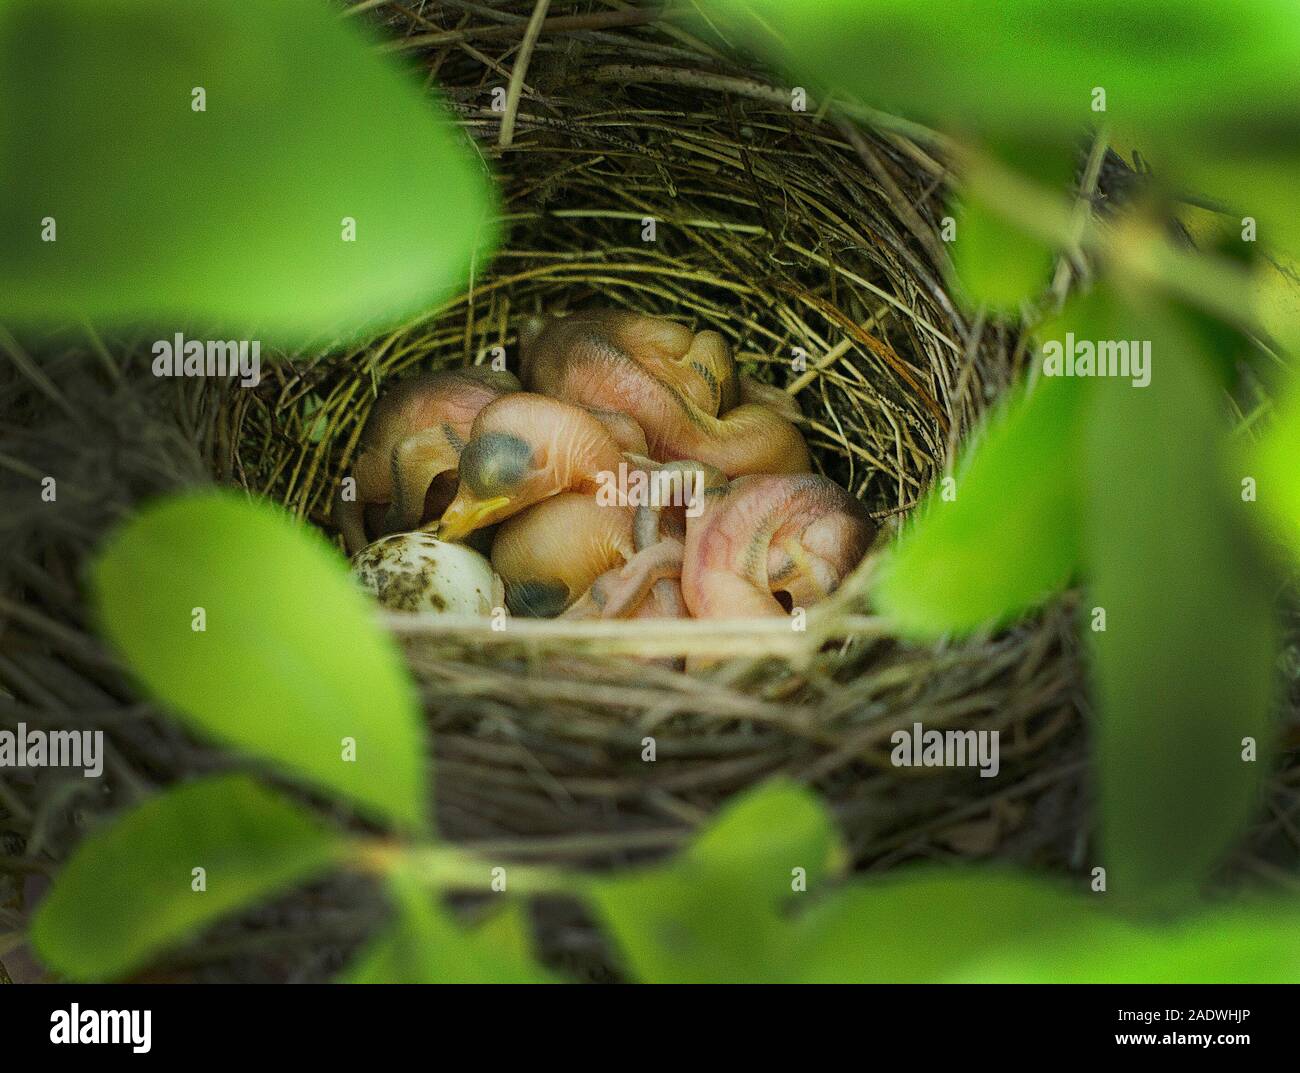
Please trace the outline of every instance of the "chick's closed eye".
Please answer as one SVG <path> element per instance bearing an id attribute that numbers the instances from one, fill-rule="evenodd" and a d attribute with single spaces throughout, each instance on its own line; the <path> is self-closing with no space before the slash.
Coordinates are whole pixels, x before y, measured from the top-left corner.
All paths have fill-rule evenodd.
<path id="1" fill-rule="evenodd" d="M 461 483 L 482 499 L 506 494 L 516 489 L 532 468 L 533 450 L 529 443 L 518 436 L 503 432 L 489 432 L 469 442 L 461 453 L 459 476 Z"/>

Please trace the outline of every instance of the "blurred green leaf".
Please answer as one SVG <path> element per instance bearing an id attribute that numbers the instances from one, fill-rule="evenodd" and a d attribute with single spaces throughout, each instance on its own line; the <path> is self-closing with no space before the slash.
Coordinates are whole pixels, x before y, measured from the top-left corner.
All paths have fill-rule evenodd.
<path id="1" fill-rule="evenodd" d="M 1011 314 L 1018 312 L 1022 303 L 1043 292 L 1049 283 L 1055 258 L 1053 250 L 1045 243 L 1010 224 L 994 209 L 978 201 L 968 200 L 957 212 L 957 238 L 952 244 L 952 257 L 958 292 L 967 306 L 973 308 L 984 305 L 996 313 Z"/>
<path id="2" fill-rule="evenodd" d="M 1293 211 L 1292 196 L 1300 170 L 1300 64 L 1300 8 L 1291 0 L 1264 0 L 1244 6 L 1232 0 L 1166 0 L 1137 4 L 1124 0 L 972 0 L 957 7 L 937 0 L 717 0 L 710 15 L 725 15 L 724 32 L 767 54 L 806 87 L 850 93 L 867 105 L 967 137 L 1011 143 L 1073 145 L 1082 129 L 1105 122 L 1121 143 L 1139 145 L 1169 189 L 1213 196 L 1260 220 L 1262 241 L 1300 253 L 1300 217 Z"/>
<path id="3" fill-rule="evenodd" d="M 0 9 L 0 320 L 36 324 L 82 317 L 101 326 L 143 323 L 165 332 L 233 334 L 286 346 L 368 332 L 432 306 L 466 279 L 472 258 L 485 255 L 495 238 L 493 199 L 484 167 L 439 104 L 391 60 L 378 54 L 356 20 L 344 20 L 323 0 L 287 0 L 251 5 L 243 0 L 141 0 L 119 5 L 90 0 L 9 0 Z M 57 242 L 41 240 L 46 217 L 55 220 Z M 343 241 L 344 218 L 355 220 L 355 241 Z M 192 110 L 195 88 L 206 93 L 205 111 Z"/>
<path id="4" fill-rule="evenodd" d="M 122 976 L 146 963 L 151 956 L 226 915 L 325 871 L 339 857 L 340 839 L 300 809 L 242 775 L 222 775 L 183 785 L 151 798 L 84 839 L 67 862 L 35 915 L 30 936 L 41 959 L 58 972 L 77 980 L 100 980 Z M 205 869 L 205 891 L 194 891 L 194 868 Z"/>
<path id="5" fill-rule="evenodd" d="M 1257 259 L 1255 286 L 1252 288 L 1257 318 L 1269 335 L 1279 340 L 1289 353 L 1300 354 L 1300 257 L 1289 258 L 1282 254 L 1271 255 Z"/>
<path id="6" fill-rule="evenodd" d="M 911 633 L 940 633 L 1015 613 L 1063 582 L 1082 559 L 1095 604 L 1106 613 L 1105 631 L 1093 632 L 1095 677 L 1102 715 L 1098 729 L 1103 845 L 1113 884 L 1129 898 L 1174 898 L 1188 893 L 1247 822 L 1267 756 L 1276 634 L 1272 612 L 1272 587 L 1244 522 L 1239 495 L 1224 471 L 1225 441 L 1213 355 L 1203 349 L 1215 338 L 1199 321 L 1156 306 L 1131 314 L 1101 289 L 1074 303 L 1053 329 L 1056 344 L 1111 342 L 1151 343 L 1151 384 L 1140 388 L 1129 378 L 1089 379 L 1086 386 L 1049 376 L 978 444 L 954 503 L 932 496 L 915 528 L 903 537 L 883 567 L 876 602 Z M 1241 758 L 1245 738 L 1255 741 L 1257 761 Z"/>
<path id="7" fill-rule="evenodd" d="M 1272 425 L 1259 445 L 1245 472 L 1256 474 L 1259 504 L 1268 512 L 1276 529 L 1295 557 L 1300 561 L 1300 377 L 1295 377 L 1280 402 Z"/>
<path id="8" fill-rule="evenodd" d="M 596 882 L 588 891 L 631 976 L 643 982 L 700 982 L 907 983 L 915 982 L 1300 981 L 1300 909 L 1284 905 L 1232 906 L 1156 924 L 1115 911 L 1124 901 L 1111 892 L 1085 892 L 1085 880 L 1050 882 L 1011 873 L 965 870 L 876 879 L 860 878 L 827 890 L 824 871 L 803 896 L 791 894 L 787 878 L 789 861 L 839 855 L 824 812 L 779 783 L 748 793 L 665 866 Z"/>
<path id="9" fill-rule="evenodd" d="M 1259 242 L 1269 248 L 1288 252 L 1292 258 L 1300 257 L 1300 214 L 1296 213 L 1293 192 L 1300 181 L 1300 135 L 1295 133 L 1296 113 L 1300 111 L 1300 97 L 1294 97 L 1289 133 L 1281 121 L 1271 130 L 1247 109 L 1238 127 L 1240 142 L 1208 152 L 1204 142 L 1190 139 L 1169 148 L 1163 160 L 1158 153 L 1152 167 L 1163 168 L 1169 185 L 1176 181 L 1184 194 L 1190 190 L 1228 206 L 1238 219 L 1249 216 L 1256 222 Z M 1300 323 L 1293 305 L 1286 328 L 1293 346 L 1300 337 Z M 1263 311 L 1265 323 L 1276 332 L 1280 326 L 1270 322 L 1268 309 Z M 1300 8 L 1293 8 L 1293 17 L 1300 22 Z"/>
<path id="10" fill-rule="evenodd" d="M 744 796 L 665 866 L 595 882 L 588 892 L 630 975 L 641 982 L 911 983 L 928 982 L 1300 982 L 1300 908 L 1283 904 L 1233 905 L 1157 923 L 1117 912 L 1127 902 L 1112 891 L 1092 892 L 1077 878 L 1076 887 L 1002 871 L 932 871 L 882 879 L 863 878 L 826 890 L 827 869 L 811 870 L 808 895 L 793 895 L 788 882 L 790 860 L 836 860 L 841 852 L 817 802 L 782 784 L 772 784 Z"/>
<path id="11" fill-rule="evenodd" d="M 552 979 L 528 953 L 524 919 L 516 912 L 503 913 L 475 931 L 467 931 L 458 926 L 411 872 L 400 867 L 389 876 L 389 889 L 397 908 L 397 919 L 363 951 L 357 963 L 346 975 L 347 982 L 376 984 L 493 983 L 541 983 Z"/>
<path id="12" fill-rule="evenodd" d="M 1010 874 L 969 871 L 854 882 L 800 916 L 797 923 L 798 959 L 792 964 L 798 982 L 904 983 L 978 979 L 986 959 L 998 957 L 1000 951 L 1028 949 L 1036 959 L 1032 968 L 1065 973 L 1071 957 L 1098 943 L 1113 943 L 1127 933 L 1126 925 L 1104 912 L 1104 896 L 1072 893 L 1057 886 Z"/>
<path id="13" fill-rule="evenodd" d="M 1067 584 L 1079 565 L 1080 495 L 1075 464 L 1081 434 L 1080 419 L 1086 394 L 1083 385 L 1060 378 L 1043 378 L 1029 394 L 1017 393 L 964 452 L 955 481 L 955 499 L 945 502 L 943 481 L 938 483 L 883 563 L 874 596 L 878 607 L 905 633 L 924 637 L 971 630 L 1008 620 L 1039 604 Z"/>
<path id="14" fill-rule="evenodd" d="M 971 308 L 983 305 L 998 313 L 1017 313 L 1023 303 L 1047 291 L 1056 257 L 1054 248 L 1040 237 L 1031 235 L 1004 216 L 997 202 L 985 199 L 983 183 L 968 184 L 956 220 L 956 234 L 950 246 L 958 293 Z M 1030 149 L 1023 146 L 1004 146 L 998 151 L 1000 167 L 1014 167 L 1017 173 L 1037 183 L 1047 193 L 1060 195 L 1062 213 L 1067 210 L 1067 200 L 1074 169 L 1074 152 L 1049 145 Z"/>
<path id="15" fill-rule="evenodd" d="M 112 536 L 93 569 L 93 588 L 102 627 L 146 687 L 197 728 L 409 826 L 423 826 L 427 799 L 425 740 L 415 690 L 394 643 L 377 627 L 373 607 L 350 577 L 345 561 L 319 537 L 274 508 L 211 490 L 172 498 L 145 508 Z M 355 760 L 344 759 L 346 738 L 355 740 Z"/>
<path id="16" fill-rule="evenodd" d="M 802 868 L 810 890 L 843 865 L 844 850 L 832 818 L 820 798 L 806 787 L 779 778 L 766 782 L 740 800 L 728 805 L 696 835 L 680 859 L 691 867 L 725 876 L 745 870 L 757 896 L 773 904 L 781 904 L 791 896 L 792 868 Z"/>
<path id="17" fill-rule="evenodd" d="M 843 854 L 828 814 L 813 793 L 789 783 L 772 782 L 732 803 L 669 865 L 595 881 L 587 893 L 614 940 L 627 970 L 641 982 L 755 982 L 781 979 L 791 956 L 791 938 L 784 911 L 792 901 L 812 894 L 795 892 L 796 869 L 803 869 L 807 892 L 815 892 Z"/>
<path id="18" fill-rule="evenodd" d="M 1087 488 L 1085 534 L 1091 602 L 1105 613 L 1105 630 L 1091 632 L 1095 687 L 1102 713 L 1096 729 L 1103 854 L 1112 891 L 1127 897 L 1161 899 L 1187 895 L 1245 827 L 1268 761 L 1277 636 L 1273 620 L 1274 585 L 1265 576 L 1245 522 L 1239 491 L 1224 471 L 1225 428 L 1211 361 L 1200 349 L 1205 336 L 1172 311 L 1150 308 L 1079 328 L 1083 338 L 1150 341 L 1150 385 L 1139 389 L 1123 379 L 1098 383 L 1080 462 Z M 1255 739 L 1259 759 L 1243 761 L 1243 738 Z"/>
<path id="19" fill-rule="evenodd" d="M 533 960 L 533 944 L 525 902 L 514 900 L 496 911 L 473 931 L 474 939 L 486 948 L 494 949 L 500 956 L 515 964 L 527 964 Z M 545 975 L 539 967 L 535 969 L 539 975 Z"/>
<path id="20" fill-rule="evenodd" d="M 856 94 L 872 106 L 897 109 L 903 115 L 987 134 L 1059 138 L 1069 145 L 1079 127 L 1102 116 L 1093 110 L 1093 89 L 1106 90 L 1106 118 L 1125 128 L 1139 130 L 1156 142 L 1172 144 L 1197 131 L 1209 141 L 1198 149 L 1210 154 L 1214 139 L 1293 146 L 1300 95 L 1300 15 L 1291 0 L 1260 0 L 1247 6 L 1227 0 L 1160 0 L 1136 5 L 1128 0 L 970 0 L 958 6 L 934 0 L 719 0 L 715 5 L 749 41 L 773 54 L 812 85 L 832 85 Z"/>
<path id="21" fill-rule="evenodd" d="M 987 949 L 982 956 L 953 975 L 953 982 L 1086 983 L 1300 983 L 1300 913 L 1293 907 L 1267 905 L 1205 912 L 1172 924 L 1128 925 L 1115 921 L 1082 920 L 1075 934 L 1058 934 L 1037 942 L 1013 942 L 1003 947 Z"/>
<path id="22" fill-rule="evenodd" d="M 1072 892 L 1060 886 L 1028 877 L 970 871 L 953 874 L 924 874 L 903 879 L 855 882 L 799 917 L 796 927 L 799 953 L 792 965 L 796 982 L 897 983 L 934 982 L 989 983 L 1099 983 L 1300 982 L 1300 910 L 1282 905 L 1237 906 L 1201 912 L 1172 923 L 1141 923 L 1112 913 L 1109 895 Z"/>

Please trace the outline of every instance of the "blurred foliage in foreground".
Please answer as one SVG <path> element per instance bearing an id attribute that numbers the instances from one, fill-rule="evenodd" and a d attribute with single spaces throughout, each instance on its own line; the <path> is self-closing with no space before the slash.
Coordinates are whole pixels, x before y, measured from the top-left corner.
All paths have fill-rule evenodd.
<path id="1" fill-rule="evenodd" d="M 464 282 L 475 255 L 486 255 L 495 239 L 494 198 L 485 169 L 461 133 L 416 81 L 371 49 L 356 20 L 342 20 L 320 0 L 104 3 L 100 0 L 0 0 L 0 312 L 9 326 L 89 321 L 99 328 L 139 326 L 200 336 L 207 330 L 289 347 L 371 333 L 430 307 Z"/>
<path id="2" fill-rule="evenodd" d="M 1300 222 L 1292 199 L 1300 164 L 1300 19 L 1293 0 L 1146 0 L 968 0 L 958 6 L 941 0 L 717 0 L 710 6 L 727 14 L 726 30 L 770 56 L 809 86 L 849 95 L 870 106 L 991 147 L 1031 148 L 1040 159 L 1047 146 L 1071 150 L 1084 126 L 1105 122 L 1124 145 L 1139 145 L 1159 176 L 1185 191 L 1193 190 L 1254 214 L 1269 244 L 1300 255 Z"/>
<path id="3" fill-rule="evenodd" d="M 32 923 L 33 946 L 51 969 L 73 979 L 112 979 L 129 975 L 224 916 L 340 867 L 378 876 L 390 890 L 393 917 L 346 975 L 354 981 L 541 981 L 553 978 L 534 959 L 523 909 L 530 895 L 564 892 L 587 901 L 608 934 L 627 975 L 643 981 L 1254 981 L 1300 979 L 1299 906 L 1268 903 L 1189 911 L 1173 922 L 1155 923 L 1094 873 L 1089 892 L 1005 872 L 924 873 L 885 882 L 843 877 L 846 855 L 832 820 L 817 796 L 789 783 L 768 783 L 731 804 L 668 864 L 608 877 L 550 871 L 478 858 L 429 837 L 370 837 L 330 829 L 303 808 L 241 773 L 189 781 L 146 801 L 80 843 Z M 427 755 L 413 694 L 387 682 L 398 657 L 394 642 L 352 604 L 346 564 L 323 555 L 319 540 L 283 514 L 223 492 L 204 492 L 155 505 L 120 529 L 94 576 L 98 611 L 136 670 L 194 726 L 309 782 L 313 789 L 355 800 L 363 812 L 417 826 L 428 805 L 428 788 L 408 776 L 408 759 Z M 267 636 L 261 623 L 277 625 L 277 658 L 309 674 L 323 656 L 312 622 L 323 605 L 331 610 L 329 658 L 348 652 L 348 671 L 393 692 L 387 705 L 356 704 L 349 680 L 325 672 L 306 696 L 286 696 L 267 674 L 239 681 L 239 702 L 207 703 L 185 681 L 248 658 L 246 636 Z M 1155 801 L 1159 811 L 1137 824 L 1120 811 L 1103 817 L 1119 848 L 1116 884 L 1140 882 L 1170 858 L 1151 839 L 1182 839 L 1180 807 L 1195 807 L 1173 793 Z M 186 591 L 215 594 L 215 611 L 173 672 L 159 669 L 177 655 L 164 638 L 160 654 L 140 652 L 142 638 L 189 633 L 191 599 L 176 600 L 177 578 Z M 454 921 L 441 894 L 499 889 L 502 907 L 485 925 L 469 931 Z M 278 586 L 229 550 L 256 538 L 269 564 L 300 561 L 312 584 Z M 1214 847 L 1212 832 L 1178 852 L 1200 860 Z M 289 740 L 314 761 L 309 766 L 281 753 Z M 358 793 L 357 770 L 387 789 Z M 282 704 L 269 738 L 264 704 Z M 384 752 L 398 732 L 407 755 Z M 345 739 L 332 712 L 350 711 Z M 1190 727 L 1194 743 L 1213 728 Z M 1227 821 L 1198 812 L 1208 825 Z"/>
<path id="4" fill-rule="evenodd" d="M 1255 270 L 1260 241 L 1282 256 L 1300 251 L 1293 192 L 1300 183 L 1300 70 L 1291 59 L 1300 44 L 1300 7 L 1282 0 L 1244 6 L 1219 0 L 1134 5 L 1120 0 L 979 0 L 959 6 L 879 0 L 722 0 L 737 32 L 811 87 L 933 126 L 960 169 L 953 262 L 966 301 L 1014 315 L 1039 344 L 1150 347 L 1149 380 L 1051 377 L 1040 356 L 1029 384 L 969 444 L 954 468 L 955 486 L 935 488 L 885 559 L 874 599 L 904 631 L 923 639 L 982 629 L 1020 617 L 1069 584 L 1082 581 L 1095 696 L 1101 847 L 1119 899 L 1152 908 L 1186 902 L 1254 813 L 1274 736 L 1278 643 L 1274 603 L 1283 581 L 1269 537 L 1295 524 L 1300 493 L 1299 415 L 1287 402 L 1254 452 L 1244 457 L 1229 433 L 1225 395 L 1240 350 L 1251 348 L 1285 368 L 1267 328 L 1293 346 L 1300 338 L 1294 305 L 1265 321 Z M 1089 209 L 1102 156 L 1111 137 L 1139 146 L 1157 165 L 1146 196 L 1100 220 Z M 1161 220 L 1188 189 L 1219 197 L 1240 222 L 1236 238 L 1201 252 L 1175 241 Z M 1060 181 L 1074 160 L 1085 132 L 1092 148 L 1077 184 Z M 1085 257 L 1097 277 L 1061 309 Z"/>
<path id="5" fill-rule="evenodd" d="M 1083 581 L 1096 608 L 1084 625 L 1094 660 L 1103 861 L 1109 872 L 1106 897 L 1000 873 L 923 874 L 890 882 L 840 879 L 843 851 L 824 807 L 800 788 L 771 784 L 734 803 L 668 864 L 601 880 L 510 865 L 502 915 L 472 932 L 456 925 L 440 898 L 443 891 L 488 889 L 495 865 L 430 839 L 370 840 L 341 834 L 244 776 L 220 775 L 180 786 L 123 815 L 79 846 L 34 920 L 33 943 L 52 969 L 78 979 L 126 975 L 220 916 L 340 866 L 382 876 L 392 894 L 393 922 L 353 967 L 353 980 L 541 979 L 517 907 L 530 894 L 567 891 L 592 905 L 631 977 L 644 980 L 1300 980 L 1300 908 L 1265 904 L 1210 910 L 1193 901 L 1206 872 L 1246 821 L 1266 770 L 1276 646 L 1270 603 L 1280 581 L 1263 546 L 1270 534 L 1300 558 L 1300 389 L 1278 383 L 1280 404 L 1257 442 L 1230 438 L 1222 412 L 1226 349 L 1243 339 L 1270 356 L 1249 249 L 1199 253 L 1170 243 L 1152 202 L 1102 226 L 1079 210 L 1080 194 L 1050 185 L 1086 128 L 1095 127 L 1092 155 L 1111 135 L 1145 147 L 1170 195 L 1194 188 L 1224 197 L 1276 252 L 1300 250 L 1300 225 L 1289 200 L 1297 185 L 1300 11 L 1286 1 L 1131 4 L 1117 0 L 982 0 L 961 6 L 878 0 L 726 0 L 723 30 L 748 39 L 809 84 L 938 127 L 961 172 L 962 223 L 979 247 L 953 256 L 966 298 L 1015 312 L 1041 342 L 1076 337 L 1151 342 L 1151 386 L 1036 376 L 977 437 L 955 467 L 957 497 L 927 502 L 884 565 L 878 601 L 902 628 L 922 637 L 981 629 L 1024 614 L 1069 583 Z M 408 831 L 420 829 L 428 790 L 399 754 L 424 745 L 411 690 L 401 682 L 391 644 L 343 593 L 344 569 L 287 520 L 214 494 L 146 511 L 117 536 L 95 577 L 100 618 L 143 681 L 195 726 Z M 267 676 L 239 679 L 240 697 L 209 705 L 150 646 L 187 661 L 200 681 L 248 654 L 240 633 L 275 632 L 284 658 L 311 686 L 310 702 L 261 692 Z M 201 640 L 167 641 L 157 623 L 184 634 L 188 612 L 168 594 L 175 576 L 212 594 L 240 594 Z M 311 589 L 262 583 L 216 545 L 248 537 Z M 1095 263 L 1099 278 L 1091 293 L 1058 310 L 1065 287 L 1038 294 L 1058 257 Z M 348 674 L 374 674 L 387 702 L 366 705 L 318 661 L 346 651 Z M 307 719 L 306 713 L 348 711 L 366 779 L 344 772 L 336 721 Z M 334 616 L 330 648 L 297 622 L 319 615 L 318 589 Z M 203 857 L 221 897 L 194 898 L 196 855 Z M 339 280 L 311 277 L 303 317 L 334 312 L 310 301 Z M 5 30 L 31 25 L 32 5 L 9 0 Z M 1300 334 L 1287 314 L 1267 326 L 1275 339 L 1294 345 Z M 272 264 L 299 265 L 311 242 L 279 249 Z M 249 314 L 239 296 L 196 312 Z M 229 299 L 213 279 L 189 276 L 192 285 Z M 0 131 L 11 140 L 19 121 L 0 110 Z M 368 173 L 366 190 L 382 200 L 383 177 Z M 274 732 L 261 723 L 272 706 L 284 713 Z M 1243 758 L 1245 739 L 1259 742 L 1260 759 Z"/>
<path id="6" fill-rule="evenodd" d="M 147 802 L 83 843 L 37 914 L 31 937 L 47 964 L 75 980 L 122 977 L 221 916 L 340 866 L 379 873 L 390 889 L 394 919 L 361 953 L 345 978 L 357 982 L 543 982 L 553 978 L 534 958 L 522 908 L 532 893 L 565 891 L 587 902 L 612 940 L 621 968 L 632 979 L 647 982 L 1104 982 L 1289 981 L 1300 978 L 1300 951 L 1294 942 L 1300 907 L 1270 903 L 1204 912 L 1172 924 L 1155 925 L 1109 913 L 1095 903 L 1103 898 L 1006 872 L 922 873 L 904 879 L 836 881 L 835 871 L 845 857 L 831 819 L 815 794 L 788 782 L 770 783 L 731 804 L 675 858 L 660 866 L 607 878 L 546 874 L 506 866 L 502 904 L 485 925 L 462 929 L 429 889 L 483 891 L 496 864 L 466 857 L 450 847 L 364 842 L 322 829 L 311 815 L 239 774 L 202 778 Z M 192 891 L 191 866 L 204 861 L 207 895 Z"/>

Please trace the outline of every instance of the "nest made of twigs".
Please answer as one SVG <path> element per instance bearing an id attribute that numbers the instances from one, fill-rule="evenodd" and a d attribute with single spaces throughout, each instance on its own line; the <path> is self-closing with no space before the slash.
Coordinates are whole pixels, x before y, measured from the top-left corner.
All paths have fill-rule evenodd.
<path id="1" fill-rule="evenodd" d="M 380 13 L 379 21 L 438 81 L 500 184 L 506 227 L 502 247 L 460 294 L 420 321 L 355 350 L 277 367 L 257 390 L 221 394 L 215 473 L 329 530 L 329 506 L 353 463 L 366 414 L 385 385 L 414 372 L 487 362 L 501 352 L 517 371 L 517 331 L 525 316 L 596 306 L 634 309 L 724 333 L 746 372 L 788 390 L 800 403 L 817 470 L 851 490 L 890 531 L 949 463 L 960 437 L 1019 374 L 1023 356 L 1011 331 L 964 315 L 947 292 L 940 230 L 946 173 L 934 146 L 897 131 L 873 130 L 838 112 L 795 111 L 790 89 L 645 11 L 553 11 L 570 22 L 539 35 L 523 73 L 517 55 L 531 4 L 497 4 L 493 21 L 468 8 L 441 32 L 408 13 Z M 730 795 L 777 771 L 816 785 L 840 806 L 861 859 L 884 863 L 900 853 L 989 852 L 1019 828 L 1034 789 L 1050 786 L 1034 757 L 1076 722 L 1070 619 L 1062 612 L 994 639 L 934 648 L 899 645 L 866 609 L 870 562 L 829 605 L 814 610 L 804 634 L 781 623 L 572 623 L 513 620 L 508 629 L 389 616 L 426 696 L 435 745 L 439 824 L 448 835 L 536 856 L 605 862 L 674 840 Z M 918 721 L 928 726 L 1002 730 L 1008 774 L 988 796 L 969 772 L 902 776 L 887 761 L 890 732 Z M 672 672 L 627 657 L 677 654 L 686 649 L 728 657 L 707 677 Z M 512 69 L 525 86 L 512 113 L 493 106 Z M 645 736 L 655 736 L 657 761 L 641 760 Z"/>

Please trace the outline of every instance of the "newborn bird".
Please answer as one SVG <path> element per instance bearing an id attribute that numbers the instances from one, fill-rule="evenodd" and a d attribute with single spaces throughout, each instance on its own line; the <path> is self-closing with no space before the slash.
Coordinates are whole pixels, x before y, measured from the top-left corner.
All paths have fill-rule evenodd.
<path id="1" fill-rule="evenodd" d="M 460 458 L 458 491 L 437 525 L 429 525 L 442 540 L 461 540 L 476 530 L 512 516 L 537 503 L 566 491 L 596 492 L 600 473 L 615 473 L 624 457 L 620 442 L 599 417 L 583 408 L 536 394 L 523 392 L 501 397 L 485 406 L 475 419 Z"/>
<path id="2" fill-rule="evenodd" d="M 521 330 L 522 378 L 526 388 L 594 409 L 619 410 L 632 416 L 645 432 L 650 456 L 659 461 L 694 459 L 713 465 L 729 476 L 752 473 L 807 473 L 811 458 L 799 429 L 773 407 L 774 391 L 740 381 L 725 338 L 715 331 L 694 332 L 674 322 L 622 311 L 597 311 L 553 319 L 532 318 Z"/>
<path id="3" fill-rule="evenodd" d="M 587 592 L 564 613 L 565 618 L 675 618 L 687 617 L 680 584 L 685 535 L 681 511 L 662 510 L 643 506 L 635 509 L 629 521 L 631 547 L 621 563 L 612 567 L 593 580 Z"/>
<path id="4" fill-rule="evenodd" d="M 574 351 L 607 351 L 606 357 L 636 364 L 645 375 L 671 388 L 694 405 L 714 415 L 740 403 L 740 388 L 733 360 L 724 338 L 714 330 L 696 333 L 676 322 L 618 310 L 599 310 L 569 314 L 563 317 L 528 317 L 520 329 L 521 363 L 525 382 L 545 385 L 536 389 L 549 393 L 563 384 L 570 362 L 590 361 L 595 354 L 583 355 Z M 656 385 L 641 384 L 642 390 L 653 390 Z M 611 401 L 627 401 L 611 396 Z"/>
<path id="5" fill-rule="evenodd" d="M 593 495 L 566 491 L 513 516 L 501 525 L 492 546 L 492 568 L 504 581 L 507 606 L 513 615 L 532 617 L 557 617 L 583 596 L 599 576 L 634 555 L 633 526 L 634 508 L 599 504 Z"/>
<path id="6" fill-rule="evenodd" d="M 706 471 L 703 512 L 688 520 L 682 574 L 682 592 L 690 613 L 697 618 L 724 618 L 786 615 L 793 607 L 805 607 L 831 594 L 862 559 L 875 536 L 875 527 L 861 503 L 833 482 L 818 475 L 746 475 L 728 483 L 716 472 Z"/>
<path id="7" fill-rule="evenodd" d="M 436 510 L 436 504 L 426 504 L 427 498 L 438 495 L 434 487 L 437 477 L 455 475 L 460 453 L 476 416 L 486 404 L 521 387 L 515 375 L 482 367 L 468 367 L 415 376 L 398 383 L 377 401 L 362 433 L 361 450 L 354 467 L 356 500 L 336 499 L 333 516 L 351 555 L 369 542 L 366 530 L 367 508 L 388 506 L 377 535 L 414 528 Z"/>
<path id="8" fill-rule="evenodd" d="M 599 618 L 607 607 L 610 617 L 680 617 L 684 612 L 677 575 L 680 569 L 680 541 L 677 545 L 676 566 L 669 568 L 660 588 L 660 573 L 638 573 L 636 577 L 623 578 L 622 569 L 638 553 L 634 527 L 635 508 L 602 504 L 592 495 L 565 491 L 505 521 L 498 532 L 492 548 L 492 567 L 504 582 L 507 605 L 512 614 L 527 617 Z M 640 571 L 653 571 L 653 556 L 643 556 L 638 561 Z"/>

